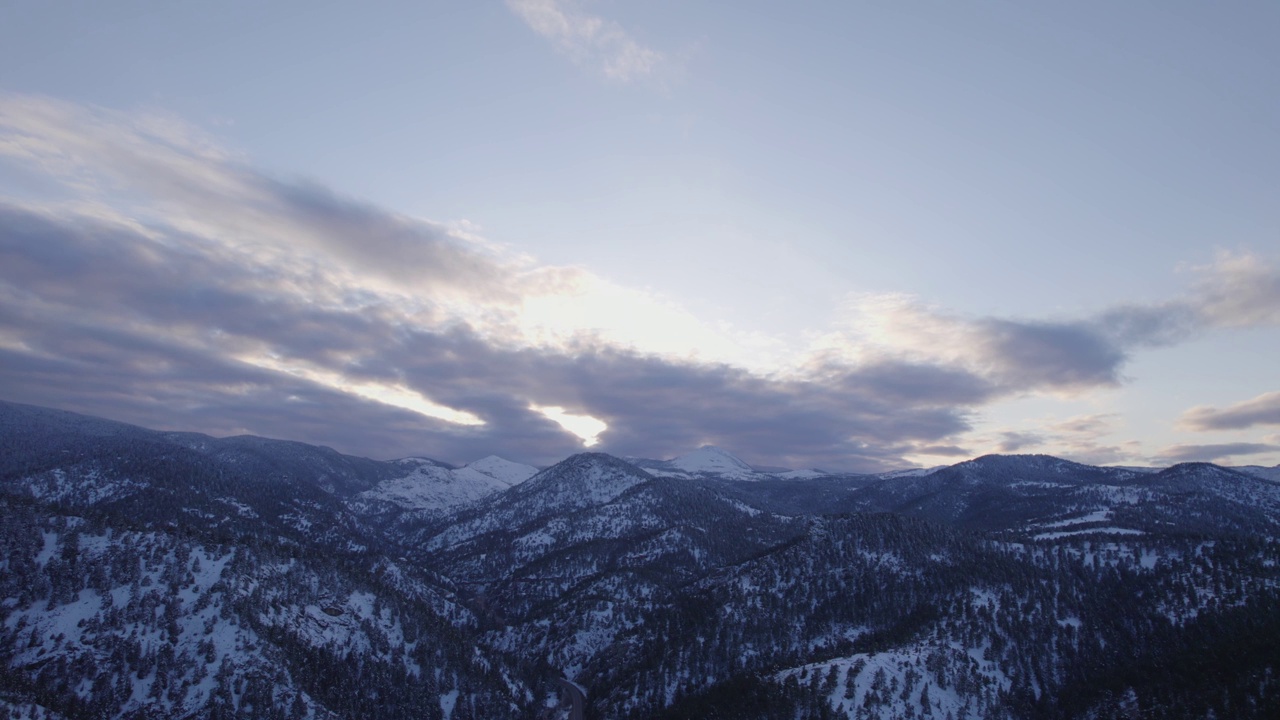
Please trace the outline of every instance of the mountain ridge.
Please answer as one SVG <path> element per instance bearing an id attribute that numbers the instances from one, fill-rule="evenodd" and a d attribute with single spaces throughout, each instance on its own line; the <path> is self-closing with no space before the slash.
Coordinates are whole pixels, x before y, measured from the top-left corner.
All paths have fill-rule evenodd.
<path id="1" fill-rule="evenodd" d="M 730 717 L 805 720 L 881 717 L 1041 720 L 1132 715 L 1269 718 L 1280 712 L 1280 652 L 1265 640 L 1280 635 L 1280 486 L 1242 471 L 1189 462 L 1154 472 L 1084 465 L 1044 455 L 985 456 L 928 472 L 788 477 L 711 472 L 670 475 L 601 452 L 579 453 L 509 485 L 502 475 L 534 469 L 488 457 L 471 463 L 481 495 L 448 506 L 399 504 L 368 494 L 415 473 L 459 481 L 456 467 L 421 457 L 381 462 L 296 443 L 166 432 L 0 406 L 0 665 L 0 709 L 20 717 L 213 718 L 566 718 L 557 699 L 562 678 L 583 688 L 589 717 L 646 718 Z"/>

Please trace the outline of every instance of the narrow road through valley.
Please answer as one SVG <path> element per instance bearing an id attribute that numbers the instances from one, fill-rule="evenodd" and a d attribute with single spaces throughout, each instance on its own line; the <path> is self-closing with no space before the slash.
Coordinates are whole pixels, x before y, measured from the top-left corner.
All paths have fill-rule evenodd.
<path id="1" fill-rule="evenodd" d="M 582 690 L 575 684 L 563 678 L 558 678 L 557 682 L 561 688 L 569 695 L 571 702 L 570 720 L 584 720 L 585 696 Z"/>

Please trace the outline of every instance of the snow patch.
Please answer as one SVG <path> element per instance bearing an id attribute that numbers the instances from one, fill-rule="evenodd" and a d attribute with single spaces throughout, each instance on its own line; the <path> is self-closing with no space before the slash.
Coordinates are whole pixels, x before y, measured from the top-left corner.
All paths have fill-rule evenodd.
<path id="1" fill-rule="evenodd" d="M 1091 534 L 1096 533 L 1126 535 L 1145 535 L 1144 531 L 1126 528 L 1112 527 L 1104 527 L 1100 528 L 1087 528 L 1074 530 L 1043 533 L 1035 535 L 1033 539 L 1040 540 L 1048 540 L 1074 536 Z"/>

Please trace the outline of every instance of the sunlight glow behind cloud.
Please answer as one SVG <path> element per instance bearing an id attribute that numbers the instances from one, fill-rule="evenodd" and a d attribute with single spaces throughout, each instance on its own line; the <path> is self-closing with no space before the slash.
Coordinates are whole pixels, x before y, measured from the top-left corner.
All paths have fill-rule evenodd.
<path id="1" fill-rule="evenodd" d="M 402 385 L 350 380 L 342 375 L 295 360 L 289 361 L 267 356 L 238 358 L 243 362 L 262 368 L 280 372 L 342 392 L 353 394 L 366 399 L 415 412 L 425 416 L 464 426 L 485 426 L 485 421 L 472 413 L 451 408 L 434 402 L 419 393 Z"/>
<path id="2" fill-rule="evenodd" d="M 588 415 L 568 413 L 563 407 L 555 406 L 539 406 L 530 404 L 530 408 L 556 423 L 569 432 L 581 438 L 584 447 L 591 447 L 598 444 L 600 434 L 607 430 L 608 425 L 597 418 Z"/>
<path id="3" fill-rule="evenodd" d="M 623 287 L 582 271 L 573 283 L 524 297 L 519 315 L 519 330 L 530 344 L 568 349 L 584 339 L 669 357 L 707 362 L 723 362 L 759 370 L 770 370 L 784 351 L 777 340 L 727 327 L 710 325 L 673 302 L 644 291 Z"/>

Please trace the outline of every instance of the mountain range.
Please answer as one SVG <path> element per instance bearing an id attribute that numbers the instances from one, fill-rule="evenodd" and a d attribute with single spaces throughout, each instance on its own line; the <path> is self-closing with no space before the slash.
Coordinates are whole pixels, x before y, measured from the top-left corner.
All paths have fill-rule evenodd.
<path id="1" fill-rule="evenodd" d="M 668 461 L 582 453 L 542 470 L 491 456 L 458 468 L 425 457 L 379 462 L 295 442 L 156 431 L 45 408 L 0 402 L 0 717 L 81 718 L 542 718 L 575 716 L 570 681 L 593 718 L 873 718 L 1280 717 L 1280 490 L 1276 469 L 1189 463 L 1166 468 L 1100 468 L 1046 456 L 988 456 L 946 467 L 872 475 L 753 467 L 719 448 L 704 447 Z"/>

